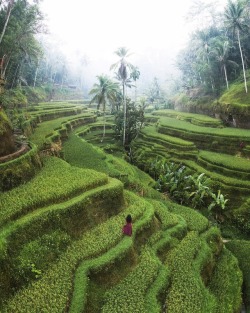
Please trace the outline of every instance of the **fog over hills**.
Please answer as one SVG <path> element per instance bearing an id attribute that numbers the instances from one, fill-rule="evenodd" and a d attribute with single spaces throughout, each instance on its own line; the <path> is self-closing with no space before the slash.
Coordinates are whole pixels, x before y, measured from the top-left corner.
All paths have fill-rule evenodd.
<path id="1" fill-rule="evenodd" d="M 65 1 L 55 0 L 44 0 L 41 4 L 42 9 L 46 16 L 49 31 L 57 41 L 57 48 L 65 54 L 72 70 L 82 71 L 84 84 L 88 90 L 95 81 L 95 76 L 103 73 L 113 76 L 109 66 L 119 59 L 113 52 L 122 46 L 128 48 L 132 53 L 128 61 L 139 67 L 141 74 L 138 87 L 148 85 L 156 76 L 162 84 L 173 75 L 179 74 L 175 65 L 175 58 L 179 51 L 184 48 L 190 34 L 195 27 L 200 27 L 211 18 L 211 13 L 208 7 L 214 1 L 210 0 L 199 1 L 189 0 L 185 1 L 179 0 L 168 2 L 161 0 L 154 0 L 138 1 L 129 0 L 125 2 L 118 0 L 109 0 L 105 1 L 97 0 L 85 1 L 73 0 L 69 3 Z M 216 1 L 216 10 L 222 8 L 226 4 L 225 0 Z M 196 14 L 195 18 L 190 17 L 190 12 Z M 83 61 L 79 69 L 79 59 Z"/>

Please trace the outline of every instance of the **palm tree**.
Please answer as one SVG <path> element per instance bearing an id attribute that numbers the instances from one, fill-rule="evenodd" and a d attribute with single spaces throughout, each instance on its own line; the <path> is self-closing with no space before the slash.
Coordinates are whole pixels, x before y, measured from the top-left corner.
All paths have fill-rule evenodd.
<path id="1" fill-rule="evenodd" d="M 106 105 L 111 105 L 116 102 L 116 98 L 118 93 L 119 93 L 119 85 L 111 80 L 108 76 L 104 75 L 99 75 L 101 76 L 97 76 L 97 78 L 99 82 L 95 83 L 93 87 L 89 93 L 89 95 L 93 95 L 93 97 L 90 102 L 91 103 L 95 102 L 96 104 L 97 102 L 97 109 L 99 109 L 101 105 L 102 106 L 103 112 L 103 120 L 104 124 L 103 129 L 103 136 L 101 141 L 104 141 L 103 140 L 105 136 L 106 116 Z"/>
<path id="2" fill-rule="evenodd" d="M 136 80 L 138 80 L 140 76 L 140 72 L 137 66 L 136 67 L 135 66 L 131 72 L 130 77 L 130 78 L 133 79 L 134 83 L 135 81 L 135 102 L 136 100 L 136 92 L 137 88 L 136 84 Z"/>
<path id="3" fill-rule="evenodd" d="M 212 75 L 211 63 L 210 58 L 210 52 L 211 48 L 210 46 L 211 40 L 214 36 L 216 31 L 214 28 L 209 28 L 205 30 L 200 30 L 196 32 L 194 38 L 193 37 L 195 47 L 197 44 L 197 49 L 196 54 L 197 58 L 200 62 L 200 68 L 204 75 L 204 79 L 207 75 L 210 81 L 211 87 L 214 92 L 215 87 Z"/>
<path id="4" fill-rule="evenodd" d="M 219 40 L 215 40 L 215 45 L 212 51 L 212 54 L 214 54 L 216 60 L 221 64 L 221 68 L 223 69 L 226 83 L 227 89 L 229 89 L 228 79 L 226 66 L 228 62 L 229 63 L 234 66 L 238 66 L 239 65 L 235 62 L 230 60 L 228 60 L 228 58 L 230 46 L 228 41 L 226 40 L 223 42 Z"/>
<path id="5" fill-rule="evenodd" d="M 116 52 L 115 50 L 115 54 L 120 57 L 120 60 L 116 63 L 112 65 L 111 64 L 110 70 L 118 68 L 117 77 L 121 82 L 122 83 L 123 101 L 124 115 L 123 128 L 123 145 L 125 145 L 126 135 L 126 110 L 127 112 L 126 105 L 126 100 L 125 87 L 128 82 L 130 76 L 128 71 L 132 71 L 134 67 L 133 65 L 127 62 L 126 58 L 130 56 L 132 54 L 128 54 L 129 50 L 128 49 L 124 47 L 120 47 Z"/>
<path id="6" fill-rule="evenodd" d="M 232 31 L 234 35 L 236 32 L 240 52 L 242 64 L 243 73 L 245 86 L 246 94 L 247 92 L 247 86 L 246 79 L 245 68 L 242 50 L 240 38 L 240 31 L 243 31 L 248 26 L 244 23 L 243 16 L 244 12 L 244 8 L 241 2 L 239 1 L 238 0 L 235 4 L 230 0 L 229 1 L 224 13 L 225 15 L 227 28 Z"/>
<path id="7" fill-rule="evenodd" d="M 6 31 L 7 26 L 8 24 L 12 9 L 13 9 L 14 4 L 14 0 L 9 0 L 7 6 L 6 18 L 4 24 L 4 26 L 0 36 L 0 45 L 2 42 L 3 38 Z"/>

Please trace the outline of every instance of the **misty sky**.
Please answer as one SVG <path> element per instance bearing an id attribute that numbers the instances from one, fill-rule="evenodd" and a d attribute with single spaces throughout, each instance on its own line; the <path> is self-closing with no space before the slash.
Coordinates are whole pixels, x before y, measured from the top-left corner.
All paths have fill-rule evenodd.
<path id="1" fill-rule="evenodd" d="M 68 55 L 83 54 L 87 56 L 88 62 L 87 71 L 94 76 L 104 73 L 108 73 L 110 65 L 118 60 L 114 53 L 117 48 L 123 46 L 127 47 L 133 54 L 130 59 L 132 63 L 140 67 L 141 73 L 141 77 L 149 80 L 148 76 L 157 77 L 163 80 L 167 78 L 174 70 L 175 57 L 179 50 L 184 47 L 193 26 L 184 19 L 195 0 L 128 0 L 124 1 L 118 0 L 44 0 L 41 4 L 42 10 L 47 16 L 47 22 L 50 32 L 60 38 L 61 45 Z M 227 0 L 218 0 L 216 5 L 222 7 L 226 4 Z M 204 3 L 209 3 L 213 0 L 203 0 Z M 202 20 L 197 23 L 204 23 Z"/>

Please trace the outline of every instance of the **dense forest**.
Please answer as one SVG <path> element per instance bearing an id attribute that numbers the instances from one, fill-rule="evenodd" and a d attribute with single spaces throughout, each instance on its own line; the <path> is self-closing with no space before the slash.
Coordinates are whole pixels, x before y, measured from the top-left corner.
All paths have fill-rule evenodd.
<path id="1" fill-rule="evenodd" d="M 212 92 L 219 95 L 224 88 L 229 88 L 229 84 L 237 79 L 244 80 L 247 93 L 246 77 L 247 79 L 247 71 L 249 67 L 249 51 L 249 1 L 239 1 L 235 2 L 229 1 L 224 11 L 219 16 L 211 12 L 211 22 L 206 27 L 197 30 L 192 34 L 188 46 L 178 57 L 178 65 L 183 74 L 184 86 L 187 88 L 194 88 L 203 86 L 208 92 Z M 209 5 L 203 9 L 212 10 Z"/>

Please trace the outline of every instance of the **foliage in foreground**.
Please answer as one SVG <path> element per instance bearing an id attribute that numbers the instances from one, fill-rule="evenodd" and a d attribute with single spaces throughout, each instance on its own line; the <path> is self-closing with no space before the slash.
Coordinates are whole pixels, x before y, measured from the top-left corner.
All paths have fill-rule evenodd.
<path id="1" fill-rule="evenodd" d="M 181 164 L 176 164 L 173 162 L 169 162 L 169 163 L 164 160 L 156 160 L 151 165 L 150 171 L 154 173 L 154 177 L 156 178 L 157 184 L 156 188 L 162 192 L 167 192 L 171 198 L 181 204 L 195 208 L 201 209 L 202 208 L 207 207 L 209 211 L 214 211 L 218 220 L 222 214 L 223 210 L 225 210 L 226 204 L 228 201 L 221 192 L 219 189 L 216 194 L 215 194 L 211 188 L 211 183 L 210 179 L 206 177 L 204 173 L 200 174 L 191 175 L 185 166 Z"/>
<path id="2" fill-rule="evenodd" d="M 0 225 L 2 225 L 8 221 L 12 220 L 12 219 L 37 208 L 42 207 L 50 203 L 51 204 L 62 202 L 75 195 L 99 185 L 105 184 L 108 180 L 107 176 L 87 169 L 73 168 L 64 161 L 58 158 L 50 157 L 44 160 L 44 166 L 40 172 L 29 182 L 15 189 L 0 194 L 1 211 L 0 214 Z"/>
<path id="3" fill-rule="evenodd" d="M 240 268 L 243 274 L 243 297 L 244 303 L 246 307 L 246 312 L 249 313 L 250 311 L 250 266 L 249 268 L 250 260 L 250 243 L 249 241 L 241 240 L 232 240 L 226 243 L 226 247 L 234 254 L 237 259 L 239 263 Z"/>

